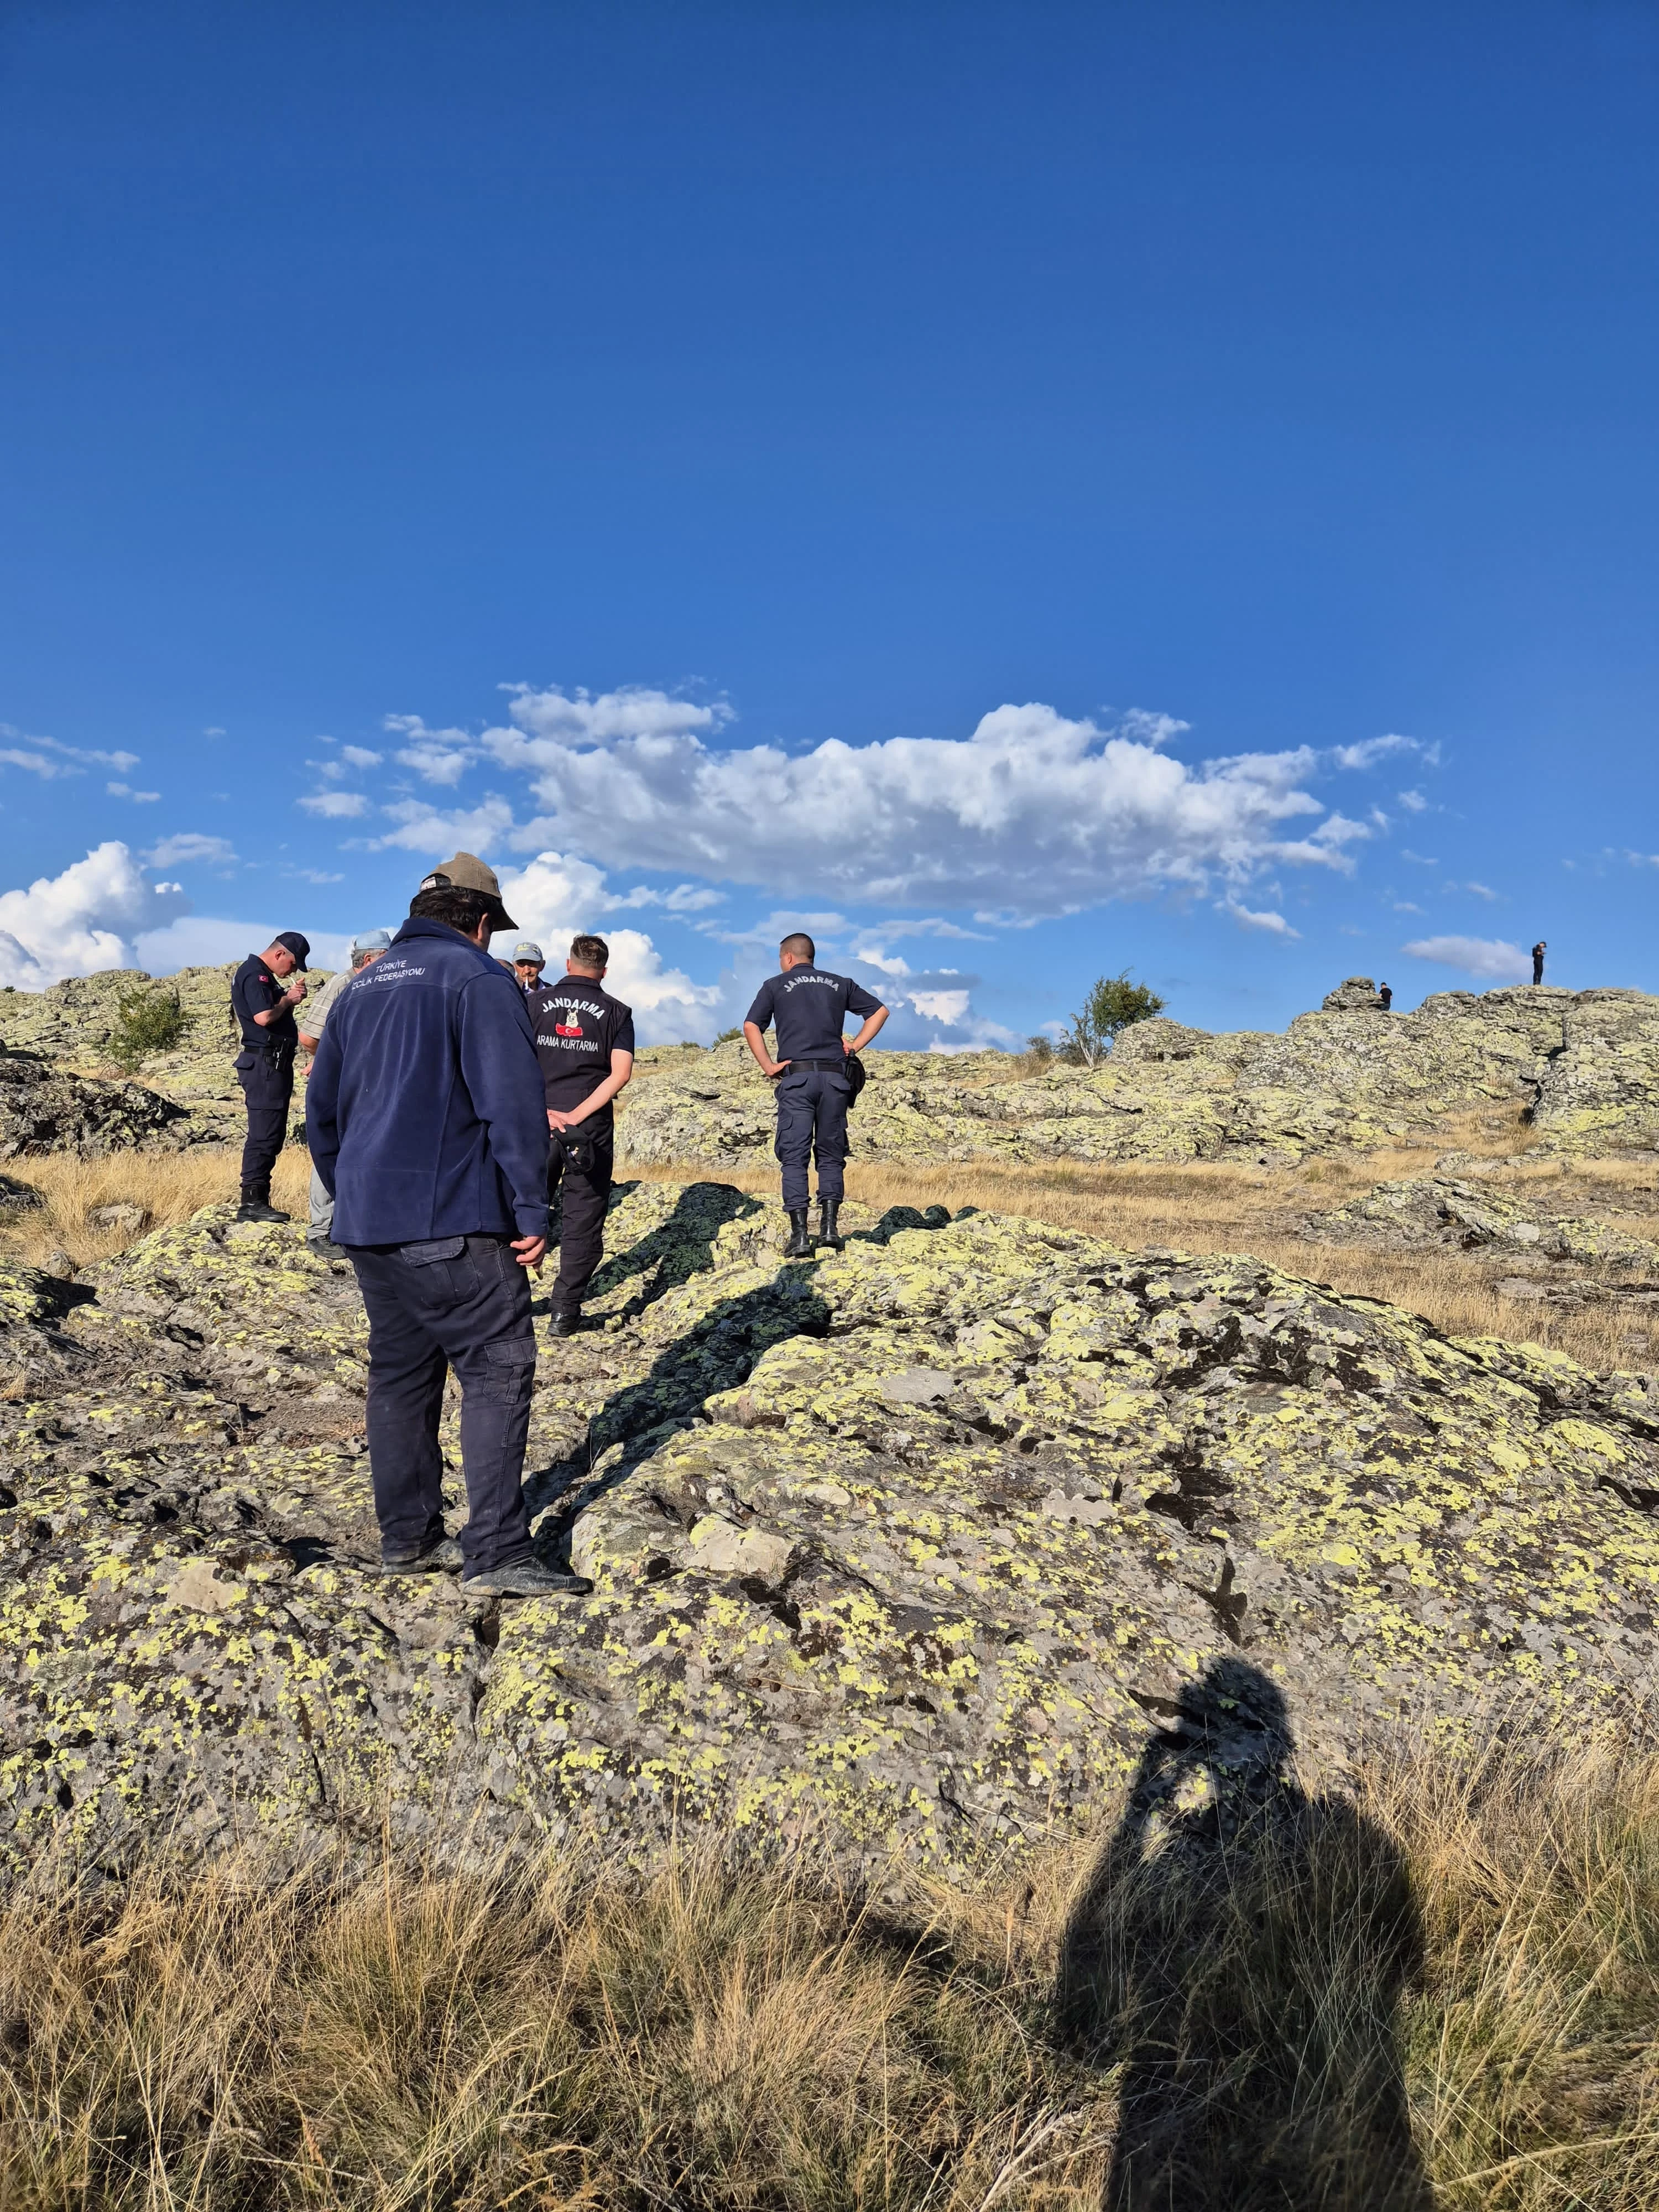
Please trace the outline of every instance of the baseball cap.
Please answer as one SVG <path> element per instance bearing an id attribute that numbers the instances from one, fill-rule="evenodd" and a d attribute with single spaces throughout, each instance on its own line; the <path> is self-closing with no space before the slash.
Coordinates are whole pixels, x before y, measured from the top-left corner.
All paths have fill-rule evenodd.
<path id="1" fill-rule="evenodd" d="M 514 957 L 515 962 L 532 963 L 545 965 L 545 956 L 538 945 L 526 939 L 520 942 L 515 947 Z"/>
<path id="2" fill-rule="evenodd" d="M 422 878 L 419 887 L 422 891 L 450 888 L 464 889 L 484 894 L 492 903 L 491 929 L 516 929 L 519 926 L 507 913 L 501 898 L 499 881 L 495 872 L 475 855 L 460 851 L 451 859 L 441 863 Z"/>
<path id="3" fill-rule="evenodd" d="M 308 941 L 303 934 L 296 932 L 283 932 L 276 934 L 271 942 L 283 947 L 293 955 L 297 969 L 302 972 L 307 970 L 310 948 Z"/>
<path id="4" fill-rule="evenodd" d="M 383 929 L 375 929 L 357 934 L 351 939 L 350 952 L 354 957 L 362 953 L 389 950 L 392 941 L 390 933 Z"/>

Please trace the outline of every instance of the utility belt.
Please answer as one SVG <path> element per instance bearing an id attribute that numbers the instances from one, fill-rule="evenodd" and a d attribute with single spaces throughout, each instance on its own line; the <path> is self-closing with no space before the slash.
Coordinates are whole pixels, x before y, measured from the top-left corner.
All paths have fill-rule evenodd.
<path id="1" fill-rule="evenodd" d="M 840 1058 L 834 1060 L 806 1058 L 793 1058 L 788 1064 L 789 1072 L 798 1068 L 842 1074 L 846 1078 L 850 1086 L 849 1109 L 856 1105 L 858 1098 L 867 1079 L 867 1073 L 861 1059 L 857 1053 L 844 1053 Z"/>
<path id="2" fill-rule="evenodd" d="M 239 1053 L 248 1053 L 276 1060 L 291 1058 L 295 1055 L 297 1040 L 269 1041 L 262 1038 L 258 1043 L 242 1042 L 239 1048 Z"/>

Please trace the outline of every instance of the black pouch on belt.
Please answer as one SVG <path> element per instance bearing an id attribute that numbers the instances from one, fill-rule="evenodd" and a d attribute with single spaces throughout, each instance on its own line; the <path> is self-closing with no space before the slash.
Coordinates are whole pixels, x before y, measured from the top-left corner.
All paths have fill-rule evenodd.
<path id="1" fill-rule="evenodd" d="M 565 1163 L 577 1173 L 591 1174 L 596 1164 L 596 1133 L 590 1125 L 579 1124 L 570 1128 L 553 1133 Z"/>
<path id="2" fill-rule="evenodd" d="M 855 1107 L 859 1097 L 867 1080 L 867 1073 L 860 1056 L 856 1053 L 848 1053 L 846 1057 L 845 1071 L 850 1087 L 848 1110 Z"/>

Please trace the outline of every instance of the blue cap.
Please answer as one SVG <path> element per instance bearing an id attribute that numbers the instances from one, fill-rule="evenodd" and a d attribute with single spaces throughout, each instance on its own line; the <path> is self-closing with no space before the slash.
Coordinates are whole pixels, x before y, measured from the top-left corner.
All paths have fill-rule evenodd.
<path id="1" fill-rule="evenodd" d="M 375 929 L 357 934 L 351 940 L 350 951 L 353 956 L 373 951 L 383 951 L 390 949 L 392 939 L 390 933 L 383 929 Z"/>

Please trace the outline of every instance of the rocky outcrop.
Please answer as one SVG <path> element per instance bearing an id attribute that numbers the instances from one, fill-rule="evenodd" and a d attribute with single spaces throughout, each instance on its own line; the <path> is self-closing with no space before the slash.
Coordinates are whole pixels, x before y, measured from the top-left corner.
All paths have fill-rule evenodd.
<path id="1" fill-rule="evenodd" d="M 183 1109 L 148 1087 L 133 1082 L 112 1083 L 71 1074 L 32 1055 L 0 1049 L 0 1159 L 64 1150 L 94 1157 L 171 1138 L 185 1118 Z"/>
<path id="2" fill-rule="evenodd" d="M 1619 1271 L 1644 1271 L 1659 1278 L 1659 1246 L 1591 1217 L 1557 1215 L 1540 1205 L 1450 1177 L 1383 1182 L 1349 1205 L 1309 1216 L 1304 1233 L 1319 1244 L 1362 1243 L 1385 1249 L 1419 1250 L 1436 1246 L 1468 1251 L 1489 1250 L 1498 1255 L 1601 1265 Z"/>
<path id="3" fill-rule="evenodd" d="M 187 1024 L 178 1045 L 146 1060 L 139 1070 L 144 1086 L 184 1110 L 170 1119 L 171 1143 L 240 1143 L 245 1124 L 244 1103 L 234 1066 L 240 1042 L 230 1005 L 230 981 L 236 964 L 186 969 L 161 980 L 158 988 L 177 991 Z M 68 979 L 40 994 L 0 991 L 0 1036 L 7 1046 L 52 1060 L 97 1066 L 106 1056 L 123 992 L 152 981 L 144 971 L 122 969 Z M 303 1137 L 303 1088 L 297 1095 L 290 1133 L 296 1141 Z M 313 969 L 306 980 L 313 994 L 328 980 L 328 971 Z"/>
<path id="4" fill-rule="evenodd" d="M 1322 1011 L 1328 1012 L 1346 1011 L 1380 1011 L 1376 984 L 1370 977 L 1350 977 L 1322 1000 Z"/>
<path id="5" fill-rule="evenodd" d="M 450 1583 L 376 1580 L 362 1441 L 363 1322 L 349 1271 L 307 1250 L 300 1228 L 236 1224 L 224 1207 L 151 1237 L 75 1287 L 16 1272 L 1 1279 L 0 1772 L 14 1863 L 59 1843 L 112 1859 L 158 1827 L 203 1846 L 246 1831 L 459 1836 L 596 1826 L 633 1845 L 700 1820 L 757 1842 L 820 1827 L 848 1851 L 902 1848 L 954 1861 L 1097 1813 L 1161 1717 L 1215 1656 L 1241 1650 L 1281 1688 L 1310 1765 L 1333 1766 L 1376 1729 L 1426 1720 L 1453 1736 L 1515 1698 L 1578 1733 L 1659 1687 L 1659 1401 L 1642 1377 L 1593 1376 L 1558 1355 L 1443 1336 L 1408 1314 L 1237 1260 L 1128 1253 L 1041 1224 L 986 1215 L 859 1217 L 845 1253 L 781 1265 L 778 1213 L 720 1184 L 653 1183 L 618 1193 L 590 1332 L 544 1346 L 530 1461 L 540 1542 L 593 1576 L 590 1599 L 475 1607 Z"/>
<path id="6" fill-rule="evenodd" d="M 1227 1160 L 1290 1164 L 1307 1156 L 1431 1141 L 1449 1117 L 1495 1104 L 1528 1114 L 1533 1145 L 1552 1153 L 1659 1150 L 1659 999 L 1632 991 L 1521 988 L 1433 995 L 1413 1013 L 1378 1017 L 1369 978 L 1352 978 L 1283 1032 L 1208 1033 L 1161 1017 L 1131 1027 L 1095 1070 L 986 1053 L 956 1056 L 873 1052 L 866 1056 L 870 1079 L 852 1124 L 855 1152 L 878 1160 Z M 750 1166 L 770 1158 L 773 1094 L 739 1042 L 709 1049 L 659 1049 L 643 1054 L 620 1121 L 623 1157 L 641 1165 Z M 179 1048 L 144 1063 L 143 1082 L 188 1111 L 172 1140 L 240 1142 L 242 1116 L 226 968 L 186 969 L 167 981 L 178 988 L 191 1024 Z M 0 993 L 0 1037 L 48 1058 L 97 1064 L 132 970 L 70 980 L 44 994 Z M 291 1133 L 303 1134 L 302 1092 Z"/>
<path id="7" fill-rule="evenodd" d="M 1107 1062 L 1092 1071 L 1056 1064 L 1038 1071 L 1000 1054 L 932 1056 L 873 1052 L 866 1057 L 870 1079 L 852 1122 L 855 1152 L 872 1158 L 1042 1160 L 1226 1159 L 1288 1164 L 1310 1155 L 1430 1140 L 1448 1116 L 1498 1103 L 1527 1111 L 1546 1152 L 1659 1149 L 1659 1000 L 1641 993 L 1520 988 L 1431 996 L 1415 1012 L 1380 1018 L 1370 1005 L 1299 1016 L 1285 1033 L 1212 1034 L 1157 1018 L 1126 1030 Z M 749 1164 L 766 1158 L 772 1139 L 771 1092 L 739 1043 L 668 1057 L 629 1093 L 621 1130 L 625 1156 L 642 1164 Z"/>

